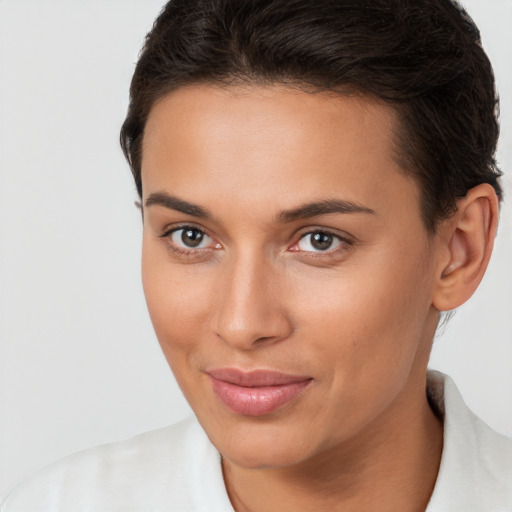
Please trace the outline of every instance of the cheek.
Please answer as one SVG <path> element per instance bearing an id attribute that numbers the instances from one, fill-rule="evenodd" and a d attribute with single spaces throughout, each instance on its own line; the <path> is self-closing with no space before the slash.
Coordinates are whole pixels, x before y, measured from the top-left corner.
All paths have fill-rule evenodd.
<path id="1" fill-rule="evenodd" d="M 315 279 L 307 273 L 301 275 L 303 293 L 296 309 L 301 311 L 297 317 L 304 319 L 303 328 L 308 331 L 307 338 L 315 344 L 315 353 L 341 367 L 336 369 L 340 376 L 349 375 L 351 379 L 369 375 L 369 370 L 381 374 L 390 371 L 406 370 L 410 365 L 423 335 L 425 321 L 429 311 L 429 280 L 426 261 L 418 250 L 415 259 L 410 251 L 402 259 L 393 251 L 383 250 L 378 257 L 366 262 L 361 260 L 359 265 L 348 265 L 330 278 Z"/>
<path id="2" fill-rule="evenodd" d="M 429 314 L 428 287 L 428 272 L 422 271 L 423 259 L 420 254 L 415 262 L 400 261 L 395 257 L 377 259 L 380 263 L 343 270 L 331 279 L 307 279 L 307 273 L 302 274 L 302 294 L 294 309 L 303 320 L 300 326 L 302 333 L 296 340 L 302 345 L 296 350 L 316 367 L 326 399 L 314 405 L 318 422 L 312 422 L 313 427 L 320 429 L 325 425 L 334 425 L 342 437 L 361 429 L 387 407 L 404 387 L 411 374 L 427 362 L 423 355 L 429 352 L 419 347 L 430 343 L 429 336 L 425 334 L 425 324 Z"/>
<path id="3" fill-rule="evenodd" d="M 146 240 L 143 244 L 142 263 L 142 281 L 148 309 L 157 337 L 166 357 L 173 368 L 178 357 L 191 353 L 199 341 L 204 335 L 203 331 L 207 328 L 206 315 L 209 310 L 210 295 L 206 274 L 202 279 L 194 265 L 176 267 L 165 254 L 161 247 L 155 247 L 156 243 Z"/>

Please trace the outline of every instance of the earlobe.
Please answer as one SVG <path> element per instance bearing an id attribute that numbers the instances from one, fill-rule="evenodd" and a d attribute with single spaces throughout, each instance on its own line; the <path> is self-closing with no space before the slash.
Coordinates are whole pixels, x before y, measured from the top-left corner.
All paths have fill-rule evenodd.
<path id="1" fill-rule="evenodd" d="M 447 311 L 457 308 L 469 299 L 480 283 L 487 267 L 492 251 L 497 225 L 499 208 L 496 194 L 493 188 L 487 184 L 482 184 L 472 188 L 466 196 L 458 202 L 458 210 L 451 218 L 446 220 L 442 228 L 442 241 L 445 256 L 443 260 L 439 262 L 438 275 L 433 301 L 433 306 L 440 311 Z"/>

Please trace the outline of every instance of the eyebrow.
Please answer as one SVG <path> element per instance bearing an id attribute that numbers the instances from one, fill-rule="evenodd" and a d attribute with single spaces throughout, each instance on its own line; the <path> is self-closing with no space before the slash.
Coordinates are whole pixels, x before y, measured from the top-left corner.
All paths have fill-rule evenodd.
<path id="1" fill-rule="evenodd" d="M 355 213 L 376 214 L 374 210 L 365 206 L 350 201 L 337 199 L 327 199 L 323 200 L 304 204 L 296 208 L 281 211 L 276 217 L 276 223 L 287 223 L 302 219 L 323 215 L 336 213 L 347 214 Z M 168 194 L 164 192 L 156 192 L 149 195 L 144 206 L 149 207 L 157 205 L 170 209 L 195 217 L 212 220 L 215 217 L 205 208 Z"/>
<path id="2" fill-rule="evenodd" d="M 167 194 L 163 192 L 157 192 L 149 195 L 144 206 L 149 207 L 156 205 L 162 206 L 170 209 L 175 210 L 188 215 L 200 218 L 209 219 L 213 219 L 213 215 L 206 209 L 200 206 Z"/>
<path id="3" fill-rule="evenodd" d="M 372 209 L 362 205 L 349 201 L 337 199 L 328 199 L 304 204 L 296 208 L 280 212 L 276 218 L 277 222 L 284 223 L 292 222 L 301 219 L 309 218 L 317 216 L 336 213 L 347 214 L 356 213 L 375 214 L 376 212 Z"/>

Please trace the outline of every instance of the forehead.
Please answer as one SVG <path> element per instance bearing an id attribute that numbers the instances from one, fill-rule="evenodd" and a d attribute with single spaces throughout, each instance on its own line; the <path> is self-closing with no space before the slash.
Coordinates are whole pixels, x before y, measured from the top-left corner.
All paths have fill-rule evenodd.
<path id="1" fill-rule="evenodd" d="M 284 87 L 217 88 L 206 86 L 193 86 L 179 89 L 157 102 L 150 113 L 143 142 L 142 175 L 144 195 L 166 188 L 184 195 L 193 194 L 196 201 L 210 201 L 214 192 L 225 200 L 244 199 L 264 203 L 265 208 L 283 206 L 283 202 L 303 202 L 312 198 L 341 193 L 346 199 L 364 203 L 378 202 L 383 195 L 399 189 L 408 195 L 405 207 L 418 203 L 416 186 L 403 172 L 396 160 L 394 136 L 397 121 L 395 113 L 390 107 L 367 97 L 305 92 Z"/>

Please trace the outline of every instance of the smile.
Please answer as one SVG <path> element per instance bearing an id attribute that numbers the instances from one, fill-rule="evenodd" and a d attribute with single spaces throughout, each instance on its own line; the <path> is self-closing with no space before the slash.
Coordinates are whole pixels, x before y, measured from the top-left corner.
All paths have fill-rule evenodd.
<path id="1" fill-rule="evenodd" d="M 214 392 L 223 403 L 236 413 L 248 416 L 262 416 L 273 412 L 288 403 L 301 394 L 312 381 L 311 377 L 295 376 L 272 371 L 260 370 L 245 373 L 235 369 L 226 368 L 207 372 L 210 378 Z"/>

